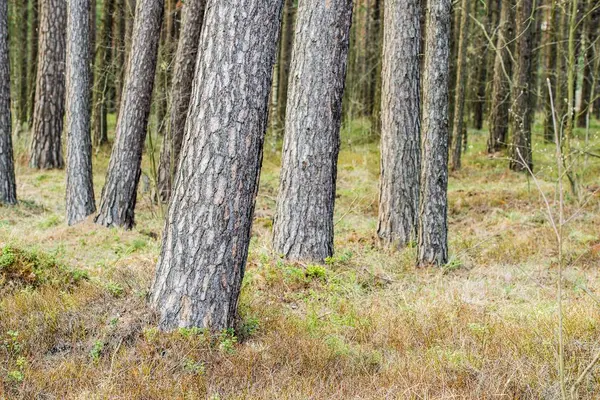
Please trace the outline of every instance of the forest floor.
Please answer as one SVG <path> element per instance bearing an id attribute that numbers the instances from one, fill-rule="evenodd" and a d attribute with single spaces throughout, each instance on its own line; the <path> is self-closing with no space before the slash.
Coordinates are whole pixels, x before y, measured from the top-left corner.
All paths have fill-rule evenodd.
<path id="1" fill-rule="evenodd" d="M 340 158 L 336 215 L 336 255 L 323 266 L 286 263 L 271 251 L 270 242 L 280 160 L 274 140 L 267 141 L 249 259 L 240 302 L 240 325 L 236 332 L 225 332 L 215 337 L 196 329 L 184 329 L 168 334 L 158 332 L 145 301 L 159 253 L 162 224 L 161 209 L 152 203 L 148 185 L 142 181 L 134 230 L 104 229 L 90 221 L 67 228 L 64 216 L 65 171 L 35 171 L 28 168 L 23 143 L 18 143 L 17 175 L 20 204 L 14 208 L 0 208 L 0 399 L 471 399 L 498 398 L 559 399 L 557 294 L 558 254 L 555 235 L 545 215 L 546 207 L 533 179 L 507 170 L 507 159 L 485 154 L 486 132 L 471 131 L 463 170 L 451 175 L 449 199 L 450 263 L 442 268 L 415 269 L 415 248 L 395 252 L 381 248 L 376 237 L 378 186 L 378 145 L 365 134 L 366 127 L 359 121 L 344 129 Z M 566 183 L 565 216 L 572 217 L 564 230 L 564 313 L 565 373 L 568 390 L 600 349 L 600 194 L 600 159 L 576 160 L 584 201 L 579 203 L 571 197 Z M 537 177 L 554 213 L 558 212 L 553 146 L 543 144 L 536 125 L 534 157 Z M 579 384 L 579 398 L 600 397 L 600 366 L 592 369 Z M 106 148 L 94 156 L 96 198 L 100 194 L 111 149 Z M 594 122 L 590 151 L 600 155 L 600 123 Z M 145 156 L 144 171 L 152 170 Z M 581 129 L 577 146 L 583 146 Z"/>

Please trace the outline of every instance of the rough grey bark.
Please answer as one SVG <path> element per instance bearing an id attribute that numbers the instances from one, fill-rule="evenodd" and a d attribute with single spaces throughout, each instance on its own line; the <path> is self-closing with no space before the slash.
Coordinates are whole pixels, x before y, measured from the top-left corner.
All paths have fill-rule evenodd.
<path id="1" fill-rule="evenodd" d="M 27 56 L 28 58 L 27 44 L 29 12 L 29 4 L 28 0 L 25 0 L 21 12 L 21 20 L 20 35 L 21 45 L 19 51 L 19 68 L 20 72 L 19 81 L 18 110 L 18 116 L 19 130 L 20 132 L 21 125 L 27 122 L 27 100 L 28 96 L 27 79 Z"/>
<path id="2" fill-rule="evenodd" d="M 451 0 L 429 0 L 428 2 L 423 79 L 423 124 L 421 188 L 418 239 L 418 265 L 445 265 L 448 261 L 447 220 L 448 153 L 448 101 L 449 49 Z"/>
<path id="3" fill-rule="evenodd" d="M 157 268 L 151 296 L 152 305 L 160 315 L 160 327 L 165 330 L 194 326 L 218 330 L 232 327 L 235 319 L 238 298 L 246 262 L 261 163 L 273 68 L 277 48 L 282 0 L 209 0 L 201 36 L 198 60 L 178 173 L 165 227 L 162 250 Z"/>
<path id="4" fill-rule="evenodd" d="M 420 0 L 386 0 L 384 4 L 385 12 L 383 44 L 381 159 L 378 235 L 387 244 L 394 244 L 402 247 L 416 240 L 419 197 L 420 163 L 420 61 L 419 57 L 421 36 L 420 27 Z"/>
<path id="5" fill-rule="evenodd" d="M 509 43 L 513 37 L 513 25 L 511 8 L 512 6 L 512 0 L 502 2 L 501 8 L 500 25 L 498 31 L 492 88 L 492 94 L 489 119 L 489 129 L 488 152 L 493 153 L 501 150 L 506 147 L 508 135 L 510 96 L 510 78 L 512 74 L 512 59 L 509 54 Z"/>
<path id="6" fill-rule="evenodd" d="M 137 196 L 137 188 L 141 172 L 141 161 L 150 110 L 163 10 L 163 0 L 139 0 L 137 4 L 132 41 L 132 45 L 120 112 L 117 124 L 115 142 L 112 151 L 106 181 L 102 193 L 102 198 L 99 212 L 95 220 L 98 224 L 109 227 L 116 226 L 132 229 L 134 222 L 134 214 Z"/>
<path id="7" fill-rule="evenodd" d="M 298 8 L 289 86 L 282 165 L 274 229 L 274 249 L 288 259 L 321 261 L 333 254 L 334 223 L 333 219 L 339 146 L 339 135 L 349 41 L 349 33 L 352 17 L 352 0 L 308 0 L 300 3 Z"/>
<path id="8" fill-rule="evenodd" d="M 175 176 L 185 129 L 185 125 L 188 111 L 192 88 L 191 82 L 193 81 L 199 41 L 203 22 L 206 0 L 189 0 L 184 3 L 182 12 L 183 20 L 175 60 L 175 65 L 172 80 L 170 115 L 169 124 L 163 143 L 161 151 L 158 175 L 158 191 L 161 201 L 166 202 L 170 199 L 173 177 Z"/>
<path id="9" fill-rule="evenodd" d="M 532 79 L 532 52 L 533 28 L 528 22 L 533 10 L 534 0 L 518 0 L 516 14 L 516 25 L 519 29 L 516 36 L 516 60 L 513 81 L 512 95 L 513 103 L 511 110 L 511 129 L 513 138 L 511 152 L 510 170 L 521 171 L 533 170 L 533 164 L 531 142 L 531 128 L 533 112 L 530 99 L 533 84 Z"/>
<path id="10" fill-rule="evenodd" d="M 28 52 L 28 65 L 27 78 L 28 82 L 27 86 L 29 91 L 28 94 L 28 102 L 27 106 L 28 112 L 28 119 L 29 125 L 31 128 L 34 112 L 35 104 L 36 80 L 38 57 L 38 50 L 39 4 L 39 0 L 32 0 L 32 8 L 30 14 L 29 13 L 31 28 L 29 32 L 29 37 L 28 41 L 30 45 Z"/>
<path id="11" fill-rule="evenodd" d="M 44 169 L 63 168 L 64 164 L 61 139 L 63 128 L 65 92 L 66 18 L 66 0 L 40 0 L 40 7 L 39 52 L 36 89 L 36 95 L 30 156 L 30 167 Z"/>
<path id="12" fill-rule="evenodd" d="M 67 112 L 66 117 L 67 153 L 66 215 L 68 224 L 72 225 L 81 221 L 96 210 L 94 197 L 92 167 L 92 152 L 90 118 L 90 85 L 91 75 L 89 57 L 90 20 L 89 16 L 90 8 L 90 0 L 68 0 L 67 59 Z"/>
<path id="13" fill-rule="evenodd" d="M 11 132 L 10 93 L 10 81 L 8 27 L 8 4 L 7 0 L 0 0 L 0 202 L 6 204 L 16 204 L 17 200 L 16 195 L 16 190 Z"/>
<path id="14" fill-rule="evenodd" d="M 460 27 L 456 27 L 460 30 L 458 48 L 458 59 L 456 62 L 456 77 L 455 90 L 454 113 L 452 127 L 453 131 L 451 136 L 453 143 L 452 162 L 451 166 L 452 170 L 457 170 L 461 168 L 461 161 L 463 141 L 467 136 L 463 136 L 463 127 L 465 131 L 464 117 L 467 63 L 467 53 L 470 18 L 469 0 L 462 0 L 461 5 L 461 10 Z"/>

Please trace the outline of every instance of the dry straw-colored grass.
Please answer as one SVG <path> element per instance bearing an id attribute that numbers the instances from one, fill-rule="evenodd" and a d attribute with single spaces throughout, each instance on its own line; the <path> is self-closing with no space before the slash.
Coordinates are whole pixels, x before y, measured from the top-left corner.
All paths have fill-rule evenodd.
<path id="1" fill-rule="evenodd" d="M 147 309 L 145 301 L 159 250 L 162 221 L 149 193 L 140 193 L 136 230 L 129 232 L 98 227 L 91 220 L 69 229 L 64 222 L 64 171 L 31 171 L 21 162 L 18 167 L 20 206 L 0 209 L 0 264 L 5 260 L 13 270 L 43 268 L 47 279 L 33 286 L 4 274 L 0 296 L 0 399 L 465 399 L 555 399 L 561 394 L 557 377 L 556 246 L 539 194 L 525 176 L 507 172 L 504 160 L 484 155 L 484 132 L 470 132 L 473 147 L 467 153 L 464 169 L 450 178 L 451 261 L 444 269 L 414 269 L 415 250 L 392 251 L 381 248 L 376 240 L 378 147 L 371 143 L 354 145 L 361 132 L 346 128 L 340 165 L 336 220 L 336 256 L 323 266 L 284 263 L 270 249 L 270 231 L 276 195 L 279 156 L 269 148 L 266 154 L 237 331 L 211 336 L 193 328 L 165 334 L 155 330 L 155 318 Z M 600 197 L 595 197 L 584 208 L 567 229 L 564 300 L 567 380 L 572 383 L 600 348 L 600 306 L 592 296 L 600 291 Z M 553 192 L 552 148 L 538 145 L 535 155 L 544 190 Z M 593 369 L 579 389 L 580 398 L 594 399 L 600 397 L 600 371 Z M 590 190 L 599 184 L 600 163 L 590 160 L 588 171 L 581 171 L 583 183 Z M 97 194 L 101 187 L 108 157 L 107 150 L 95 155 Z M 5 257 L 9 248 L 20 255 L 15 263 Z M 579 206 L 569 199 L 566 211 L 573 213 Z M 75 270 L 83 279 L 64 279 Z"/>

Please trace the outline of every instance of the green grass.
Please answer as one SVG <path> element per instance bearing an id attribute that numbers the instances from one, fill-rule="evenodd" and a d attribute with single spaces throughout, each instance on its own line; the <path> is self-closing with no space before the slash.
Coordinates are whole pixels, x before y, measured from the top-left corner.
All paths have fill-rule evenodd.
<path id="1" fill-rule="evenodd" d="M 19 206 L 0 208 L 0 399 L 59 398 L 197 399 L 418 398 L 558 398 L 556 291 L 557 267 L 556 244 L 541 197 L 530 177 L 510 172 L 503 156 L 485 154 L 486 132 L 471 131 L 463 169 L 450 177 L 449 212 L 451 262 L 445 268 L 415 269 L 415 248 L 398 251 L 382 248 L 376 238 L 379 158 L 377 138 L 373 136 L 365 119 L 344 125 L 339 164 L 338 193 L 335 218 L 335 254 L 323 266 L 284 262 L 272 251 L 270 241 L 280 162 L 280 142 L 267 139 L 249 258 L 239 306 L 240 320 L 236 331 L 213 336 L 200 329 L 183 329 L 167 334 L 159 332 L 146 300 L 159 252 L 163 223 L 149 193 L 140 192 L 134 230 L 103 229 L 89 220 L 70 228 L 64 224 L 64 171 L 33 171 L 26 167 L 25 144 L 16 141 Z M 565 333 L 567 381 L 571 384 L 594 356 L 600 339 L 600 307 L 595 297 L 600 289 L 600 198 L 594 192 L 599 187 L 600 165 L 597 158 L 580 157 L 576 165 L 585 196 L 592 196 L 582 209 L 569 195 L 566 204 L 567 216 L 579 211 L 565 231 Z M 553 146 L 542 142 L 538 123 L 534 135 L 534 169 L 554 208 L 556 171 Z M 95 188 L 99 198 L 111 149 L 105 147 L 94 154 Z M 595 367 L 580 386 L 580 398 L 596 399 L 600 394 L 600 373 Z M 600 153 L 600 123 L 593 121 L 589 150 Z M 584 148 L 585 131 L 577 129 L 574 147 Z M 143 167 L 146 174 L 151 170 L 146 156 Z"/>

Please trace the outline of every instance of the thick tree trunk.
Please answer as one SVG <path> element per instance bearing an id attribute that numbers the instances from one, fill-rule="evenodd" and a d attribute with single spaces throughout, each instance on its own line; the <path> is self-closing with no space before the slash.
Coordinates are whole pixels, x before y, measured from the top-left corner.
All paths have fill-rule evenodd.
<path id="1" fill-rule="evenodd" d="M 554 143 L 554 129 L 552 111 L 552 105 L 550 99 L 550 95 L 546 81 L 550 80 L 553 94 L 555 92 L 556 84 L 556 69 L 557 59 L 556 36 L 556 0 L 551 0 L 546 10 L 545 21 L 545 30 L 543 36 L 544 58 L 544 81 L 542 85 L 542 91 L 544 99 L 544 140 L 549 143 Z"/>
<path id="2" fill-rule="evenodd" d="M 533 10 L 534 0 L 519 0 L 517 4 L 516 17 L 516 26 L 518 30 L 516 34 L 516 63 L 514 72 L 512 93 L 513 103 L 511 111 L 511 128 L 513 136 L 511 151 L 510 169 L 514 171 L 522 171 L 533 170 L 533 164 L 531 144 L 531 134 L 532 114 L 530 99 L 530 93 L 532 85 L 532 52 L 533 28 L 528 22 Z"/>
<path id="3" fill-rule="evenodd" d="M 90 118 L 90 78 L 89 48 L 90 0 L 68 0 L 67 61 L 67 112 L 66 116 L 67 148 L 67 169 L 66 206 L 67 224 L 72 225 L 81 221 L 96 210 L 94 197 L 92 167 L 92 152 Z"/>
<path id="4" fill-rule="evenodd" d="M 512 39 L 513 35 L 513 28 L 511 6 L 512 8 L 512 1 L 502 3 L 501 7 L 500 26 L 498 32 L 498 37 L 496 43 L 496 52 L 494 66 L 494 72 L 492 86 L 492 96 L 490 108 L 489 123 L 488 153 L 494 153 L 506 148 L 508 134 L 510 98 L 511 93 L 510 86 L 510 81 L 512 74 L 512 61 L 509 50 L 509 43 Z"/>
<path id="5" fill-rule="evenodd" d="M 421 181 L 420 212 L 418 235 L 418 265 L 445 265 L 448 261 L 447 224 L 448 148 L 448 100 L 449 42 L 450 32 L 451 0 L 429 0 L 428 5 L 427 26 L 423 80 L 423 151 Z"/>
<path id="6" fill-rule="evenodd" d="M 160 327 L 165 330 L 194 326 L 211 329 L 217 331 L 234 326 L 237 304 L 245 268 L 262 157 L 262 149 L 267 122 L 273 65 L 276 56 L 282 0 L 209 0 L 206 10 L 190 109 L 178 173 L 165 227 L 162 250 L 158 264 L 151 296 L 152 305 L 160 315 Z M 222 82 L 219 88 L 215 87 L 214 82 Z"/>
<path id="7" fill-rule="evenodd" d="M 458 48 L 458 57 L 456 71 L 455 96 L 454 106 L 453 129 L 452 137 L 453 141 L 453 154 L 451 167 L 453 171 L 461 168 L 461 159 L 463 144 L 463 130 L 464 118 L 465 98 L 467 63 L 466 57 L 467 53 L 470 18 L 469 14 L 470 10 L 469 5 L 469 0 L 462 0 L 461 5 L 461 13 L 460 30 Z"/>
<path id="8" fill-rule="evenodd" d="M 113 147 L 99 211 L 95 221 L 102 226 L 117 226 L 131 229 L 134 224 L 134 214 L 137 196 L 137 187 L 141 172 L 141 162 L 151 104 L 151 100 L 163 12 L 163 0 L 138 0 L 132 39 L 132 45 L 120 114 L 118 118 L 115 143 Z"/>
<path id="9" fill-rule="evenodd" d="M 33 124 L 33 132 L 30 163 L 30 167 L 44 169 L 63 168 L 64 164 L 61 139 L 63 127 L 65 94 L 66 16 L 66 0 L 41 0 L 38 71 L 37 72 L 36 97 Z"/>
<path id="10" fill-rule="evenodd" d="M 421 37 L 420 30 L 420 0 L 386 0 L 384 16 L 382 95 L 381 166 L 378 235 L 388 245 L 392 244 L 402 247 L 417 240 L 420 167 L 420 62 L 419 58 Z"/>
<path id="11" fill-rule="evenodd" d="M 290 64 L 292 56 L 292 52 L 294 35 L 295 9 L 294 0 L 284 0 L 284 6 L 282 26 L 278 67 L 277 90 L 277 97 L 276 113 L 273 119 L 273 128 L 283 136 L 286 112 L 288 88 Z"/>
<path id="12" fill-rule="evenodd" d="M 321 261 L 333 254 L 333 244 L 334 224 L 333 219 L 339 146 L 339 135 L 349 41 L 349 33 L 352 17 L 352 0 L 308 0 L 300 3 L 298 10 L 291 69 L 282 164 L 276 215 L 274 223 L 274 249 L 288 259 Z"/>
<path id="13" fill-rule="evenodd" d="M 103 5 L 103 10 L 102 23 L 97 41 L 94 84 L 93 99 L 92 126 L 93 142 L 96 147 L 104 145 L 108 142 L 107 117 L 110 87 L 112 80 L 111 74 L 112 58 L 113 53 L 111 35 L 113 22 L 114 4 L 115 0 L 104 0 Z"/>
<path id="14" fill-rule="evenodd" d="M 34 114 L 36 86 L 36 79 L 38 60 L 38 50 L 39 10 L 40 7 L 39 0 L 32 0 L 32 9 L 30 14 L 31 26 L 28 41 L 30 45 L 29 49 L 27 77 L 28 83 L 28 105 L 27 103 L 29 128 L 31 129 Z"/>
<path id="15" fill-rule="evenodd" d="M 12 144 L 11 129 L 10 90 L 10 69 L 8 31 L 8 4 L 7 0 L 0 0 L 0 203 L 7 204 L 17 204 Z"/>
<path id="16" fill-rule="evenodd" d="M 162 147 L 158 175 L 158 191 L 161 201 L 166 202 L 170 199 L 173 178 L 176 172 L 184 134 L 192 87 L 191 82 L 193 81 L 198 50 L 198 45 L 202 29 L 206 0 L 188 0 L 183 6 L 183 18 L 179 41 L 176 54 L 171 93 L 171 104 L 169 124 Z"/>

